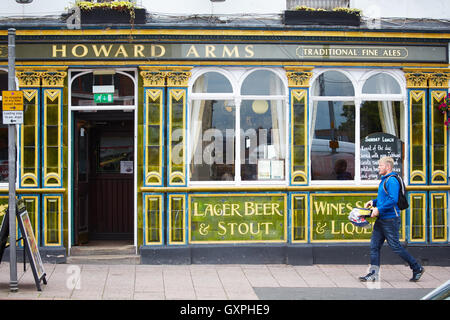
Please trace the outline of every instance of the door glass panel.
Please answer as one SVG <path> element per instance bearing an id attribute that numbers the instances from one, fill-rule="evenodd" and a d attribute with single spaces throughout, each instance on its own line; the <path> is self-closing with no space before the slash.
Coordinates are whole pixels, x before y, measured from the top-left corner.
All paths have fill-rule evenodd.
<path id="1" fill-rule="evenodd" d="M 121 162 L 126 161 L 133 161 L 133 137 L 109 136 L 102 136 L 100 139 L 98 154 L 99 154 L 97 166 L 97 172 L 102 173 L 121 173 Z M 122 166 L 123 169 L 126 166 Z M 127 170 L 126 168 L 122 170 Z"/>

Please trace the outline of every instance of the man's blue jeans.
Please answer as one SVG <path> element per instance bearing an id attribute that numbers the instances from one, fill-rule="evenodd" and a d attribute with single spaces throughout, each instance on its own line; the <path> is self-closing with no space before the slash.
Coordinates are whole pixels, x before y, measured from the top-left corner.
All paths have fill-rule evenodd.
<path id="1" fill-rule="evenodd" d="M 391 249 L 403 259 L 407 262 L 412 270 L 417 270 L 421 267 L 414 258 L 404 249 L 400 243 L 399 238 L 399 230 L 401 222 L 399 217 L 391 219 L 377 219 L 374 225 L 371 240 L 371 248 L 370 253 L 372 266 L 380 266 L 380 251 L 383 244 L 385 240 L 386 240 Z"/>

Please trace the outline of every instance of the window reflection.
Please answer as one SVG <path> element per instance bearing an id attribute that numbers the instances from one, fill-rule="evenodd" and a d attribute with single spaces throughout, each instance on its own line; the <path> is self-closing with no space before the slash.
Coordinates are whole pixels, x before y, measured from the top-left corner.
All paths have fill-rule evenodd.
<path id="1" fill-rule="evenodd" d="M 315 102 L 313 109 L 312 122 L 312 134 L 313 138 L 311 146 L 311 172 L 313 180 L 351 180 L 354 178 L 355 140 L 355 107 L 353 102 L 330 101 Z"/>
<path id="2" fill-rule="evenodd" d="M 241 180 L 280 180 L 284 179 L 284 170 L 285 140 L 284 142 L 285 120 L 284 111 L 281 101 L 251 100 L 244 100 L 241 105 L 241 116 L 240 120 L 241 132 Z"/>
<path id="3" fill-rule="evenodd" d="M 285 94 L 286 90 L 283 81 L 274 72 L 266 70 L 256 70 L 247 75 L 240 88 L 241 95 L 233 92 L 233 88 L 227 78 L 218 72 L 208 72 L 199 77 L 195 82 L 192 91 L 195 95 L 190 107 L 190 132 L 189 136 L 190 154 L 190 181 L 226 181 L 285 180 L 286 128 L 285 101 L 279 96 Z M 227 100 L 210 99 L 212 93 L 226 93 L 230 93 Z M 235 149 L 237 145 L 236 136 L 239 140 L 240 150 Z M 235 164 L 240 162 L 240 166 L 237 170 Z M 259 95 L 261 99 L 253 99 Z"/>
<path id="4" fill-rule="evenodd" d="M 336 71 L 328 71 L 319 75 L 315 82 L 313 90 L 313 95 L 318 96 L 354 96 L 355 92 L 352 83 L 343 73 Z"/>
<path id="5" fill-rule="evenodd" d="M 207 72 L 199 77 L 195 82 L 193 89 L 193 93 L 232 93 L 232 88 L 230 83 L 227 78 L 223 75 L 217 72 Z"/>
<path id="6" fill-rule="evenodd" d="M 97 168 L 97 172 L 110 173 L 121 173 L 121 162 L 126 161 L 133 161 L 133 137 L 113 136 L 101 136 L 99 144 L 99 154 Z M 124 172 L 127 173 L 133 173 L 132 172 Z"/>
<path id="7" fill-rule="evenodd" d="M 274 73 L 270 71 L 264 70 L 256 70 L 247 76 L 242 85 L 241 92 L 242 95 L 281 95 L 285 94 L 285 89 L 283 84 L 280 78 Z"/>
<path id="8" fill-rule="evenodd" d="M 362 138 L 376 132 L 388 133 L 397 137 L 401 138 L 400 134 L 401 130 L 401 108 L 403 104 L 399 101 L 363 101 L 361 105 L 360 127 L 361 137 Z"/>
<path id="9" fill-rule="evenodd" d="M 363 87 L 362 93 L 367 94 L 401 94 L 401 90 L 399 85 L 397 81 L 391 76 L 383 73 L 378 74 L 374 75 L 367 79 Z"/>
<path id="10" fill-rule="evenodd" d="M 193 102 L 191 113 L 191 181 L 201 181 L 218 180 L 227 181 L 234 180 L 235 174 L 234 168 L 235 128 L 235 120 L 236 114 L 234 105 L 228 101 L 218 100 L 202 100 Z"/>

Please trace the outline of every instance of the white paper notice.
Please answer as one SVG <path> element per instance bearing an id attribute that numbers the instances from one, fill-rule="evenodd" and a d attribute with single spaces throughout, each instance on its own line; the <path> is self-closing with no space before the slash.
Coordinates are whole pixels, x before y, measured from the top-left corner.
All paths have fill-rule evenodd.
<path id="1" fill-rule="evenodd" d="M 123 174 L 132 174 L 133 172 L 133 161 L 120 161 L 120 173 Z"/>

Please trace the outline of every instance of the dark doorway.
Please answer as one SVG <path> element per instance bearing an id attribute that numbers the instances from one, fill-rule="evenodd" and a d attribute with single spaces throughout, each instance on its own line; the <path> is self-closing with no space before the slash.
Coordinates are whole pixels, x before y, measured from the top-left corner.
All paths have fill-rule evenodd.
<path id="1" fill-rule="evenodd" d="M 91 240 L 133 240 L 134 194 L 134 112 L 98 111 L 96 112 L 74 112 L 74 119 L 74 207 L 75 245 L 85 244 Z"/>

